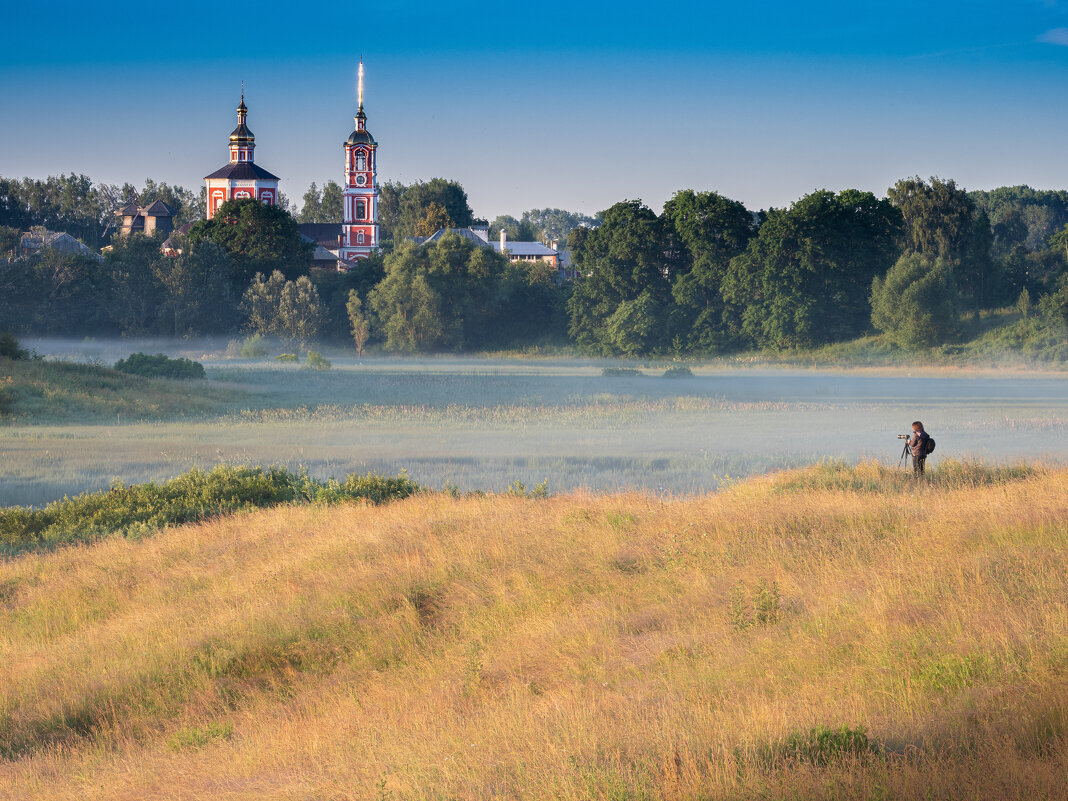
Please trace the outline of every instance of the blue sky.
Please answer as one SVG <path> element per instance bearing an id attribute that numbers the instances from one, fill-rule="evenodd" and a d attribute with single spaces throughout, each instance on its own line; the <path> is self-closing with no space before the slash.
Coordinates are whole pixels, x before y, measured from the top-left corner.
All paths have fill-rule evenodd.
<path id="1" fill-rule="evenodd" d="M 657 210 L 678 188 L 714 189 L 756 208 L 786 205 L 809 190 L 857 187 L 882 193 L 895 179 L 914 174 L 951 177 L 970 189 L 1024 183 L 1037 187 L 1068 188 L 1068 2 L 1041 0 L 954 2 L 740 2 L 475 4 L 418 2 L 105 4 L 61 1 L 23 3 L 5 10 L 0 55 L 0 175 L 37 176 L 76 171 L 107 182 L 161 180 L 199 188 L 203 176 L 225 163 L 240 83 L 244 79 L 259 163 L 282 177 L 282 191 L 297 202 L 310 181 L 340 180 L 343 141 L 353 126 L 356 65 L 362 52 L 366 62 L 368 126 L 380 143 L 379 168 L 382 179 L 455 178 L 464 184 L 477 214 L 490 217 L 545 205 L 594 212 L 620 199 L 640 197 Z"/>

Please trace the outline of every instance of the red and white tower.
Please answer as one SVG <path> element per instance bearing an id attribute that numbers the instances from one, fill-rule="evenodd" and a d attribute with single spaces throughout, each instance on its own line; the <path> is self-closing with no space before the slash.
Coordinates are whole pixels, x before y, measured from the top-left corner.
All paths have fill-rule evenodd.
<path id="1" fill-rule="evenodd" d="M 376 162 L 377 143 L 366 127 L 366 115 L 363 108 L 363 87 L 364 67 L 361 59 L 358 75 L 358 109 L 355 119 L 355 129 L 344 144 L 345 157 L 344 220 L 342 228 L 342 241 L 339 248 L 339 261 L 342 268 L 352 267 L 356 261 L 379 251 L 377 213 L 378 190 Z"/>
<path id="2" fill-rule="evenodd" d="M 248 110 L 245 104 L 242 85 L 241 102 L 237 109 L 238 124 L 229 137 L 230 163 L 205 177 L 207 188 L 207 218 L 212 219 L 219 206 L 230 199 L 255 198 L 268 205 L 277 204 L 279 178 L 254 163 L 255 137 L 246 124 Z"/>

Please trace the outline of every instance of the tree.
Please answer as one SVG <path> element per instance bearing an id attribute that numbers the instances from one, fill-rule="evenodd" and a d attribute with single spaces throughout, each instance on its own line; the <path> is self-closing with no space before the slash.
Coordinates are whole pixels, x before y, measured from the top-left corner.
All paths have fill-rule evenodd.
<path id="1" fill-rule="evenodd" d="M 593 228 L 600 224 L 600 220 L 596 217 L 592 217 L 581 213 L 555 208 L 532 209 L 523 213 L 520 223 L 526 223 L 534 233 L 533 238 L 543 238 L 549 241 L 565 242 L 571 231 L 581 226 Z"/>
<path id="2" fill-rule="evenodd" d="M 498 239 L 501 231 L 504 230 L 509 241 L 539 241 L 542 236 L 541 231 L 534 226 L 528 219 L 518 220 L 510 215 L 500 215 L 489 225 L 489 237 L 494 240 Z"/>
<path id="3" fill-rule="evenodd" d="M 308 344 L 318 335 L 323 321 L 323 309 L 317 290 L 305 274 L 293 281 L 289 281 L 283 286 L 278 306 L 277 331 L 282 338 L 297 345 L 302 349 L 306 349 Z"/>
<path id="4" fill-rule="evenodd" d="M 908 253 L 900 258 L 888 272 L 885 279 L 877 277 L 873 280 L 871 296 L 872 322 L 891 341 L 903 348 L 911 350 L 935 345 L 947 341 L 958 329 L 957 297 L 951 269 L 945 259 L 928 254 Z"/>
<path id="5" fill-rule="evenodd" d="M 691 265 L 690 269 L 680 269 L 672 285 L 674 301 L 689 315 L 689 346 L 706 351 L 719 350 L 731 337 L 727 334 L 726 306 L 722 296 L 722 283 L 731 259 L 743 252 L 757 229 L 755 216 L 740 203 L 713 192 L 702 193 L 687 190 L 676 193 L 665 205 L 663 216 L 673 229 L 675 246 L 686 250 L 682 261 Z"/>
<path id="6" fill-rule="evenodd" d="M 370 334 L 370 323 L 363 311 L 362 304 L 359 296 L 355 290 L 350 290 L 346 307 L 352 335 L 358 356 L 362 358 L 363 353 Z"/>
<path id="7" fill-rule="evenodd" d="M 622 301 L 605 322 L 605 334 L 607 341 L 615 351 L 629 357 L 633 357 L 655 350 L 660 343 L 663 327 L 663 306 L 651 296 L 653 295 L 646 289 L 635 299 Z"/>
<path id="8" fill-rule="evenodd" d="M 568 304 L 570 319 L 569 334 L 578 345 L 587 350 L 607 354 L 620 353 L 618 341 L 606 327 L 609 319 L 625 301 L 634 301 L 647 292 L 649 300 L 663 307 L 671 301 L 670 282 L 678 267 L 678 255 L 671 246 L 663 221 L 639 200 L 619 202 L 601 214 L 604 223 L 596 229 L 574 229 L 569 240 L 573 259 L 581 275 L 575 286 Z M 666 347 L 676 333 L 671 327 L 665 326 L 657 337 L 649 342 L 650 347 Z"/>
<path id="9" fill-rule="evenodd" d="M 229 330 L 234 320 L 237 311 L 230 279 L 231 270 L 230 259 L 222 249 L 210 241 L 203 241 L 194 247 L 186 247 L 181 255 L 154 260 L 152 267 L 155 278 L 163 290 L 160 319 L 167 319 L 168 333 L 178 336 L 196 335 Z"/>
<path id="10" fill-rule="evenodd" d="M 256 273 L 270 274 L 277 270 L 290 279 L 306 273 L 309 267 L 313 246 L 302 240 L 296 221 L 282 208 L 265 204 L 253 199 L 230 200 L 220 206 L 212 220 L 204 220 L 195 224 L 190 230 L 188 240 L 193 247 L 205 239 L 213 241 L 230 256 L 233 265 L 232 278 L 235 287 L 245 287 Z"/>
<path id="11" fill-rule="evenodd" d="M 245 293 L 242 302 L 242 308 L 247 318 L 246 326 L 251 331 L 265 336 L 273 334 L 304 349 L 318 335 L 323 319 L 323 309 L 317 290 L 307 276 L 301 276 L 294 281 L 287 281 L 281 271 L 274 271 L 266 281 L 262 274 L 256 274 Z"/>
<path id="12" fill-rule="evenodd" d="M 433 203 L 443 206 L 454 227 L 466 227 L 472 224 L 474 216 L 468 202 L 467 194 L 458 182 L 435 177 L 428 182 L 418 182 L 404 188 L 399 201 L 399 211 L 396 221 L 389 220 L 388 224 L 392 225 L 390 232 L 395 240 L 413 236 L 417 225 L 426 218 L 428 208 Z"/>
<path id="13" fill-rule="evenodd" d="M 385 258 L 385 277 L 370 293 L 368 301 L 377 316 L 388 349 L 403 352 L 443 349 L 458 350 L 480 346 L 493 339 L 501 327 L 502 281 L 508 262 L 504 257 L 455 234 L 446 234 L 430 246 L 416 246 L 411 243 L 403 244 Z"/>
<path id="14" fill-rule="evenodd" d="M 342 187 L 336 182 L 329 179 L 323 186 L 319 222 L 328 223 L 341 223 L 344 218 L 344 199 Z"/>
<path id="15" fill-rule="evenodd" d="M 123 335 L 142 335 L 155 330 L 166 291 L 157 278 L 158 262 L 166 258 L 160 252 L 161 235 L 147 236 L 140 234 L 132 234 L 118 239 L 110 251 L 106 252 L 103 272 L 107 314 L 118 326 Z"/>
<path id="16" fill-rule="evenodd" d="M 942 258 L 954 273 L 957 285 L 972 298 L 976 311 L 987 304 L 988 287 L 994 282 L 991 252 L 993 241 L 989 219 L 984 211 L 977 208 L 974 200 L 952 180 L 944 180 L 932 177 L 929 184 L 918 177 L 900 180 L 888 190 L 890 201 L 901 211 L 904 222 L 904 244 L 907 251 Z"/>
<path id="17" fill-rule="evenodd" d="M 313 223 L 320 222 L 320 218 L 322 203 L 322 195 L 315 182 L 313 181 L 303 196 L 302 201 L 303 205 L 297 219 L 302 223 Z"/>
<path id="18" fill-rule="evenodd" d="M 888 201 L 877 199 L 873 194 L 850 189 L 837 194 L 823 190 L 805 196 L 787 210 L 771 210 L 744 253 L 732 259 L 722 281 L 722 297 L 738 311 L 740 331 L 760 347 L 778 349 L 812 347 L 857 336 L 868 327 L 870 311 L 868 299 L 872 278 L 885 273 L 897 255 L 902 216 Z"/>
<path id="19" fill-rule="evenodd" d="M 427 208 L 424 218 L 416 224 L 414 232 L 416 237 L 428 238 L 438 231 L 455 227 L 444 206 L 432 201 Z"/>

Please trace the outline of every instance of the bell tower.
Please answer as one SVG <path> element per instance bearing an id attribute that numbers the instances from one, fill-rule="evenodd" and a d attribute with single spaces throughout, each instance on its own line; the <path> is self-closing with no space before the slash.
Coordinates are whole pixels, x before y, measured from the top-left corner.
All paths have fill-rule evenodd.
<path id="1" fill-rule="evenodd" d="M 358 74 L 358 110 L 355 116 L 355 128 L 344 144 L 345 159 L 344 208 L 344 219 L 339 250 L 339 266 L 343 269 L 351 268 L 356 261 L 378 252 L 378 190 L 376 156 L 377 143 L 366 127 L 366 116 L 363 105 L 364 81 L 364 67 L 361 59 Z"/>

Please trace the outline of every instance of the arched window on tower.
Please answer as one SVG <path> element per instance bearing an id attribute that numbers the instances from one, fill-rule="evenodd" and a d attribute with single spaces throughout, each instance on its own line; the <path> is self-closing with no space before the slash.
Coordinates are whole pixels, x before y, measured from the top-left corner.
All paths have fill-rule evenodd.
<path id="1" fill-rule="evenodd" d="M 355 158 L 355 169 L 358 171 L 366 170 L 367 166 L 367 159 L 365 151 L 361 150 L 358 150 Z"/>
<path id="2" fill-rule="evenodd" d="M 365 240 L 365 236 L 363 232 L 362 231 L 357 234 L 357 244 L 362 245 L 364 244 Z"/>
<path id="3" fill-rule="evenodd" d="M 361 220 L 366 219 L 366 203 L 363 201 L 358 201 L 356 205 L 356 219 Z"/>

